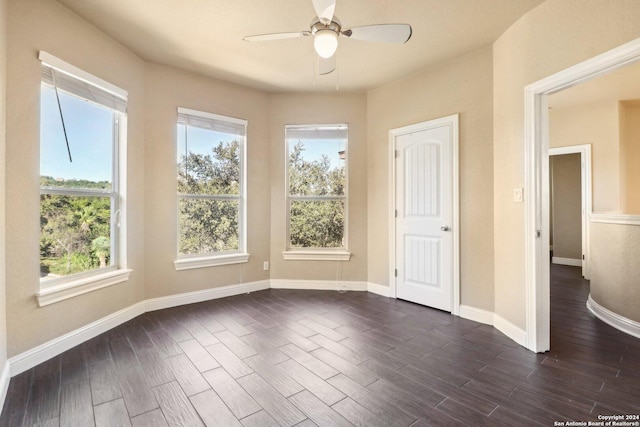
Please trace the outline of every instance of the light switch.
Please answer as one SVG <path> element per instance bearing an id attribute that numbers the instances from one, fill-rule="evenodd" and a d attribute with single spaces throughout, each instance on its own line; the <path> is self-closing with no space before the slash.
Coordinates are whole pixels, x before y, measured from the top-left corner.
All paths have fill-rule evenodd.
<path id="1" fill-rule="evenodd" d="M 514 188 L 513 191 L 513 201 L 516 202 L 523 202 L 523 188 Z"/>

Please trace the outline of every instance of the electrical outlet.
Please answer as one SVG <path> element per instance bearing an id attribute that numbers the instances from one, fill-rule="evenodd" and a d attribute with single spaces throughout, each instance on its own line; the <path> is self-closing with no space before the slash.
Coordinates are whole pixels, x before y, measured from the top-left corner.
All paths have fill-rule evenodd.
<path id="1" fill-rule="evenodd" d="M 268 271 L 269 269 L 269 262 L 267 261 L 266 260 L 263 264 L 263 269 L 264 271 Z"/>

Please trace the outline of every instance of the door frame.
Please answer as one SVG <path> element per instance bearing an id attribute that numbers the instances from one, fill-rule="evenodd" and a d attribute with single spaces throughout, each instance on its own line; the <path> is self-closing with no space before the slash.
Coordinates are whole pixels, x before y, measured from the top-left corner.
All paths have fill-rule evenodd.
<path id="1" fill-rule="evenodd" d="M 569 154 L 580 154 L 581 168 L 581 208 L 582 240 L 582 253 L 584 257 L 582 261 L 582 275 L 586 280 L 590 280 L 590 216 L 592 212 L 592 175 L 591 144 L 578 145 L 550 148 L 548 149 L 548 157 Z"/>
<path id="2" fill-rule="evenodd" d="M 389 210 L 388 214 L 389 222 L 389 274 L 390 294 L 391 298 L 397 298 L 397 291 L 395 271 L 396 267 L 396 229 L 395 222 L 396 200 L 396 169 L 395 165 L 396 151 L 396 137 L 447 125 L 451 127 L 452 145 L 452 222 L 451 226 L 452 238 L 452 314 L 459 316 L 460 306 L 460 255 L 459 196 L 459 114 L 443 117 L 389 130 L 389 150 L 388 154 L 389 162 Z"/>
<path id="3" fill-rule="evenodd" d="M 544 352 L 550 350 L 550 282 L 549 239 L 549 164 L 548 160 L 549 142 L 549 129 L 547 96 L 640 60 L 640 39 L 636 39 L 529 85 L 524 88 L 524 137 L 525 201 L 524 235 L 525 249 L 525 278 L 526 334 L 525 347 L 535 352 Z"/>

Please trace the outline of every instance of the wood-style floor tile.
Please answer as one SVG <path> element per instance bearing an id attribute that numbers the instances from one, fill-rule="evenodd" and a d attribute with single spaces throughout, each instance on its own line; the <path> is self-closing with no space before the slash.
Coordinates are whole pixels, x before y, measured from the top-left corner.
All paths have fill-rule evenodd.
<path id="1" fill-rule="evenodd" d="M 203 374 L 208 382 L 218 395 L 230 409 L 239 420 L 261 410 L 262 408 L 247 392 L 239 383 L 235 380 L 222 368 L 218 368 L 207 372 Z"/>
<path id="2" fill-rule="evenodd" d="M 176 381 L 158 386 L 153 389 L 158 402 L 167 422 L 171 426 L 205 426 L 198 414 L 178 383 Z"/>
<path id="3" fill-rule="evenodd" d="M 585 307 L 590 285 L 580 277 L 578 268 L 552 265 L 551 296 L 551 351 L 536 355 L 511 341 L 494 328 L 414 304 L 362 292 L 313 291 L 273 289 L 145 313 L 12 378 L 0 418 L 0 426 L 111 426 L 160 427 L 174 425 L 205 425 L 257 427 L 291 425 L 302 427 L 325 426 L 527 426 L 550 425 L 559 420 L 592 421 L 600 414 L 640 414 L 640 340 L 617 331 L 593 317 Z"/>
<path id="4" fill-rule="evenodd" d="M 132 425 L 126 409 L 123 399 L 117 399 L 96 406 L 94 407 L 95 421 L 96 427 L 129 427 Z"/>
<path id="5" fill-rule="evenodd" d="M 190 397 L 190 400 L 207 427 L 242 427 L 241 423 L 236 418 L 216 393 L 211 389 Z"/>
<path id="6" fill-rule="evenodd" d="M 237 380 L 240 384 L 278 424 L 285 426 L 292 426 L 306 419 L 305 415 L 258 375 L 254 373 Z"/>

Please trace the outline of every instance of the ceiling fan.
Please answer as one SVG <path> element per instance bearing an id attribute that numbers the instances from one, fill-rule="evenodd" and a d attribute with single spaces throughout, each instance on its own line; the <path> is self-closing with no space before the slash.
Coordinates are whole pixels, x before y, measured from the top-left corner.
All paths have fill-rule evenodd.
<path id="1" fill-rule="evenodd" d="M 343 29 L 339 20 L 334 15 L 336 0 L 311 0 L 318 17 L 311 22 L 310 30 L 306 31 L 278 33 L 246 36 L 242 40 L 249 41 L 266 41 L 305 37 L 314 37 L 314 48 L 319 57 L 319 74 L 323 75 L 333 72 L 336 68 L 335 53 L 338 46 L 338 38 L 342 36 L 352 39 L 368 41 L 403 44 L 407 42 L 413 33 L 410 24 L 382 24 L 361 26 L 348 29 Z"/>

